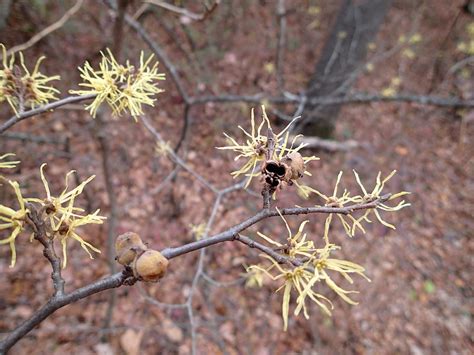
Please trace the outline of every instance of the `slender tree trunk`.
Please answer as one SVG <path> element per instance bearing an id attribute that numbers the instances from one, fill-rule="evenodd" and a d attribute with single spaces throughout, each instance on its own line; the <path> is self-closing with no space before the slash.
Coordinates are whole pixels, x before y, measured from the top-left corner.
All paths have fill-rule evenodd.
<path id="1" fill-rule="evenodd" d="M 123 37 L 124 21 L 124 17 L 126 10 L 128 6 L 131 2 L 130 0 L 117 0 L 118 10 L 117 17 L 114 23 L 112 43 L 112 51 L 116 58 L 116 59 L 120 61 L 121 54 L 123 45 Z"/>
<path id="2" fill-rule="evenodd" d="M 309 82 L 307 91 L 308 99 L 313 97 L 331 95 L 344 96 L 350 87 L 357 75 L 356 69 L 365 61 L 367 46 L 375 37 L 393 0 L 343 0 L 334 25 L 323 48 L 322 54 L 316 65 L 315 71 Z M 328 137 L 332 135 L 341 105 L 324 106 L 307 104 L 304 108 L 303 117 L 296 129 L 308 135 L 313 135 L 323 137 Z"/>
<path id="3" fill-rule="evenodd" d="M 6 25 L 7 20 L 10 13 L 11 8 L 12 0 L 0 0 L 0 30 L 2 30 Z"/>

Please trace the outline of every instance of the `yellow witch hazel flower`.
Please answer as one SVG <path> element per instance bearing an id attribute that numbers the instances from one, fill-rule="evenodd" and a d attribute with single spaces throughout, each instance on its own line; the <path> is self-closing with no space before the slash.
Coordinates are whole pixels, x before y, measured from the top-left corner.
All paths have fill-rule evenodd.
<path id="1" fill-rule="evenodd" d="M 353 283 L 350 274 L 356 274 L 370 281 L 365 275 L 363 267 L 350 261 L 330 258 L 331 253 L 341 248 L 333 244 L 327 243 L 323 249 L 316 249 L 313 242 L 309 240 L 303 231 L 307 221 L 301 222 L 297 233 L 293 235 L 285 219 L 282 217 L 288 230 L 287 244 L 284 245 L 260 233 L 257 234 L 270 244 L 276 246 L 275 250 L 282 250 L 288 257 L 306 261 L 294 266 L 281 265 L 277 260 L 266 254 L 261 256 L 270 261 L 270 265 L 266 267 L 259 265 L 253 265 L 247 268 L 247 272 L 260 272 L 274 280 L 283 279 L 284 283 L 278 288 L 277 292 L 283 289 L 282 314 L 285 330 L 287 330 L 292 290 L 298 294 L 294 313 L 297 317 L 302 310 L 305 318 L 309 318 L 306 302 L 307 297 L 319 306 L 324 313 L 331 316 L 332 303 L 328 298 L 316 292 L 314 288 L 319 282 L 323 282 L 346 302 L 353 305 L 358 304 L 347 295 L 358 291 L 348 291 L 338 286 L 330 276 L 330 272 L 339 272 L 348 282 Z"/>
<path id="2" fill-rule="evenodd" d="M 397 170 L 393 170 L 385 179 L 381 180 L 381 172 L 379 172 L 376 178 L 376 184 L 372 192 L 368 193 L 363 185 L 357 172 L 354 170 L 353 172 L 355 176 L 356 180 L 360 187 L 364 195 L 362 196 L 357 196 L 353 201 L 360 203 L 366 203 L 371 202 L 378 199 L 382 197 L 381 193 L 385 185 L 395 174 Z M 371 223 L 368 216 L 373 212 L 376 217 L 380 223 L 387 227 L 392 229 L 396 229 L 395 226 L 383 220 L 378 211 L 378 209 L 389 212 L 393 212 L 398 211 L 406 207 L 410 206 L 410 203 L 406 203 L 404 199 L 395 206 L 389 206 L 384 203 L 380 203 L 374 208 L 368 209 L 362 217 L 358 219 L 359 222 L 363 220 L 369 223 Z M 398 193 L 397 193 L 390 196 L 387 201 L 390 201 L 409 194 L 411 192 L 403 191 Z"/>
<path id="3" fill-rule="evenodd" d="M 173 150 L 169 143 L 170 142 L 166 142 L 162 141 L 164 142 L 157 142 L 155 149 L 156 154 L 161 157 L 162 156 L 166 157 L 169 153 Z"/>
<path id="4" fill-rule="evenodd" d="M 261 255 L 271 262 L 271 266 L 267 269 L 261 267 L 253 264 L 250 268 L 260 270 L 273 280 L 284 280 L 284 283 L 275 291 L 278 292 L 283 289 L 282 312 L 282 316 L 284 323 L 284 330 L 286 331 L 288 327 L 289 307 L 290 309 L 291 295 L 292 291 L 296 291 L 298 295 L 297 300 L 298 305 L 295 311 L 295 315 L 298 315 L 303 307 L 306 318 L 309 318 L 306 307 L 304 303 L 306 297 L 308 297 L 322 309 L 326 314 L 331 315 L 330 309 L 333 309 L 333 305 L 329 299 L 313 290 L 313 287 L 316 282 L 314 275 L 307 267 L 306 265 L 290 268 L 281 265 L 276 261 L 267 255 Z M 273 275 L 269 272 L 273 269 L 276 270 L 277 274 Z"/>
<path id="5" fill-rule="evenodd" d="M 87 242 L 76 232 L 76 228 L 89 224 L 102 224 L 105 217 L 99 216 L 99 209 L 92 214 L 89 214 L 84 216 L 80 216 L 71 214 L 65 218 L 63 223 L 57 232 L 62 246 L 63 260 L 63 268 L 65 268 L 67 264 L 67 242 L 69 237 L 75 240 L 80 243 L 81 247 L 85 250 L 91 259 L 94 259 L 90 251 L 91 250 L 98 253 L 102 252 L 91 244 Z"/>
<path id="6" fill-rule="evenodd" d="M 392 178 L 396 171 L 394 171 L 386 178 L 382 182 L 380 171 L 376 179 L 376 185 L 371 193 L 368 193 L 365 188 L 361 183 L 359 175 L 354 171 L 356 179 L 364 194 L 363 196 L 360 195 L 352 196 L 345 188 L 341 196 L 338 196 L 338 187 L 340 183 L 342 175 L 342 170 L 337 178 L 333 194 L 328 196 L 313 188 L 305 186 L 308 197 L 312 192 L 324 200 L 324 206 L 328 207 L 341 208 L 350 203 L 354 204 L 363 203 L 368 203 L 376 200 L 382 197 L 381 194 L 386 182 Z M 382 219 L 377 209 L 392 212 L 400 210 L 411 205 L 402 200 L 397 206 L 388 206 L 382 202 L 378 203 L 376 207 L 372 209 L 368 209 L 362 217 L 356 218 L 351 214 L 336 214 L 343 226 L 346 233 L 349 237 L 353 237 L 358 228 L 364 233 L 366 233 L 361 221 L 371 222 L 368 218 L 372 210 L 379 221 L 384 225 L 395 230 L 395 227 Z M 325 220 L 324 237 L 326 243 L 329 243 L 328 235 L 330 226 L 335 214 L 329 214 Z M 410 193 L 404 191 L 388 197 L 388 201 L 395 199 Z"/>
<path id="7" fill-rule="evenodd" d="M 191 232 L 196 240 L 198 240 L 202 239 L 206 232 L 206 223 L 200 223 L 200 224 L 193 225 L 195 224 L 190 224 L 190 226 Z"/>
<path id="8" fill-rule="evenodd" d="M 319 280 L 323 280 L 326 284 L 329 287 L 341 297 L 346 302 L 353 305 L 359 304 L 346 296 L 351 293 L 359 293 L 356 291 L 348 291 L 341 288 L 333 281 L 327 271 L 335 271 L 341 274 L 351 285 L 353 281 L 349 274 L 356 274 L 364 278 L 370 282 L 370 280 L 364 273 L 365 269 L 361 266 L 355 263 L 345 260 L 330 258 L 330 254 L 334 251 L 341 249 L 340 247 L 333 244 L 328 244 L 322 249 L 318 249 L 317 253 L 317 257 L 313 259 L 314 273 L 315 277 Z"/>
<path id="9" fill-rule="evenodd" d="M 85 211 L 81 208 L 74 206 L 75 198 L 82 193 L 84 188 L 95 176 L 90 177 L 75 188 L 68 191 L 69 187 L 69 178 L 75 171 L 70 171 L 66 176 L 64 189 L 58 197 L 51 196 L 49 185 L 44 174 L 44 168 L 47 164 L 42 164 L 40 171 L 41 178 L 46 192 L 46 199 L 29 198 L 28 201 L 39 203 L 43 206 L 45 215 L 51 230 L 51 238 L 59 238 L 62 247 L 63 257 L 63 269 L 67 264 L 67 242 L 71 238 L 79 242 L 81 246 L 88 254 L 92 260 L 91 250 L 100 254 L 100 250 L 84 240 L 76 231 L 77 228 L 87 224 L 102 224 L 105 217 L 100 216 L 98 210 L 91 214 L 83 215 Z"/>
<path id="10" fill-rule="evenodd" d="M 10 267 L 14 267 L 16 260 L 16 253 L 15 242 L 17 237 L 23 230 L 25 226 L 25 219 L 28 212 L 27 208 L 25 206 L 25 201 L 23 197 L 18 183 L 13 181 L 8 181 L 9 184 L 13 189 L 17 198 L 19 209 L 17 210 L 11 208 L 0 204 L 0 232 L 7 231 L 10 233 L 5 239 L 0 239 L 0 245 L 8 244 L 11 250 L 11 260 Z"/>
<path id="11" fill-rule="evenodd" d="M 356 274 L 364 278 L 370 282 L 370 280 L 364 273 L 365 269 L 361 266 L 355 263 L 345 260 L 330 258 L 330 253 L 341 248 L 333 244 L 328 244 L 322 249 L 318 249 L 315 256 L 312 258 L 311 263 L 313 267 L 312 277 L 298 297 L 296 301 L 297 305 L 295 309 L 295 315 L 298 316 L 302 309 L 306 319 L 310 319 L 305 302 L 306 297 L 310 297 L 314 302 L 315 293 L 312 289 L 317 282 L 323 282 L 340 297 L 346 302 L 352 305 L 357 305 L 358 303 L 352 300 L 347 294 L 358 293 L 358 291 L 350 290 L 346 290 L 337 285 L 330 276 L 328 272 L 334 271 L 340 273 L 348 282 L 352 284 L 353 280 L 349 274 Z M 319 305 L 326 314 L 331 315 L 330 310 L 326 307 Z M 331 302 L 326 298 L 325 300 L 333 307 Z"/>
<path id="12" fill-rule="evenodd" d="M 60 79 L 60 76 L 46 76 L 39 71 L 39 67 L 41 63 L 45 58 L 44 56 L 40 57 L 35 64 L 34 70 L 30 73 L 24 62 L 24 57 L 22 52 L 19 53 L 20 62 L 20 66 L 15 64 L 15 55 L 13 54 L 8 58 L 5 46 L 0 44 L 3 53 L 2 68 L 0 71 L 0 102 L 6 100 L 17 115 L 27 107 L 34 108 L 38 106 L 46 104 L 51 100 L 56 99 L 55 94 L 60 92 L 48 84 L 51 81 Z"/>
<path id="13" fill-rule="evenodd" d="M 298 117 L 294 119 L 278 134 L 274 134 L 268 117 L 265 110 L 265 106 L 262 104 L 262 120 L 257 128 L 255 121 L 254 109 L 251 110 L 251 131 L 247 132 L 243 127 L 237 126 L 247 138 L 245 143 L 239 143 L 237 140 L 225 133 L 224 134 L 229 142 L 229 146 L 217 147 L 217 149 L 234 151 L 238 155 L 233 159 L 237 161 L 242 157 L 247 160 L 241 168 L 231 173 L 234 178 L 244 175 L 249 177 L 245 187 L 248 187 L 252 178 L 261 174 L 257 170 L 257 165 L 265 160 L 274 160 L 279 162 L 286 156 L 292 153 L 296 153 L 306 146 L 306 144 L 301 144 L 296 147 L 294 145 L 299 136 L 294 137 L 290 144 L 289 139 L 289 129 L 294 122 Z M 310 161 L 320 159 L 314 156 L 302 157 L 304 165 Z M 311 175 L 306 170 L 304 174 Z"/>
<path id="14" fill-rule="evenodd" d="M 250 266 L 245 266 L 246 273 L 242 275 L 246 278 L 245 285 L 245 287 L 250 288 L 259 288 L 263 286 L 264 277 L 264 273 L 261 269 Z"/>
<path id="15" fill-rule="evenodd" d="M 342 176 L 342 171 L 340 171 L 337 178 L 333 193 L 331 196 L 328 196 L 315 189 L 311 189 L 313 193 L 317 194 L 321 198 L 323 199 L 325 203 L 324 206 L 338 208 L 342 208 L 348 203 L 359 203 L 359 196 L 351 197 L 349 193 L 345 188 L 341 196 L 338 196 L 338 189 Z M 341 222 L 347 235 L 351 237 L 355 235 L 355 231 L 357 227 L 364 233 L 366 233 L 360 222 L 356 219 L 350 214 L 346 215 L 341 214 L 337 214 L 337 217 Z M 324 238 L 326 243 L 329 243 L 328 235 L 330 226 L 332 222 L 334 214 L 330 213 L 326 218 L 324 232 Z M 352 222 L 352 226 L 347 220 L 348 219 Z"/>
<path id="16" fill-rule="evenodd" d="M 458 51 L 462 52 L 468 55 L 474 55 L 474 22 L 470 22 L 466 27 L 467 37 L 468 37 L 466 41 L 462 41 L 458 43 L 457 47 Z"/>
<path id="17" fill-rule="evenodd" d="M 307 234 L 303 232 L 305 226 L 309 221 L 307 220 L 302 222 L 299 227 L 297 233 L 293 236 L 290 228 L 288 224 L 280 213 L 280 216 L 284 222 L 288 232 L 287 243 L 286 245 L 282 245 L 282 244 L 259 232 L 256 233 L 267 242 L 275 246 L 278 250 L 282 250 L 289 256 L 293 258 L 296 257 L 300 257 L 311 258 L 316 250 L 314 246 L 314 242 L 310 240 L 306 240 Z"/>
<path id="18" fill-rule="evenodd" d="M 305 200 L 309 198 L 311 193 L 314 192 L 314 189 L 309 186 L 302 184 L 301 184 L 296 181 L 294 182 L 297 188 L 297 191 L 296 191 L 298 195 L 299 196 Z"/>
<path id="19" fill-rule="evenodd" d="M 247 162 L 238 170 L 231 173 L 234 178 L 247 173 L 250 171 L 250 176 L 253 176 L 258 162 L 263 161 L 265 157 L 267 144 L 267 136 L 261 133 L 266 123 L 267 128 L 271 127 L 267 116 L 263 115 L 261 124 L 256 129 L 255 121 L 254 108 L 251 111 L 251 132 L 249 133 L 239 125 L 238 128 L 243 131 L 243 132 L 247 138 L 246 142 L 243 144 L 238 143 L 234 138 L 225 133 L 224 134 L 229 142 L 230 146 L 218 147 L 216 149 L 227 150 L 231 150 L 239 154 L 233 159 L 237 161 L 241 158 L 247 159 Z M 247 183 L 247 187 L 250 183 L 250 178 Z"/>
<path id="20" fill-rule="evenodd" d="M 155 99 L 154 95 L 163 92 L 156 84 L 156 80 L 165 80 L 165 74 L 158 72 L 158 62 L 150 66 L 154 55 L 150 55 L 145 61 L 143 50 L 140 56 L 140 64 L 138 68 L 130 64 L 128 60 L 124 66 L 118 63 L 109 49 L 107 49 L 105 54 L 101 52 L 102 57 L 98 70 L 92 68 L 88 61 L 85 63 L 83 68 L 79 68 L 83 82 L 78 85 L 87 88 L 83 90 L 70 90 L 71 93 L 80 95 L 95 94 L 96 96 L 90 105 L 85 108 L 90 111 L 91 115 L 95 117 L 98 109 L 101 104 L 105 102 L 111 107 L 113 114 L 119 116 L 124 112 L 128 112 L 135 118 L 143 113 L 142 105 L 154 106 Z"/>
<path id="21" fill-rule="evenodd" d="M 15 156 L 16 155 L 12 153 L 8 153 L 1 156 L 0 157 L 0 169 L 11 169 L 16 167 L 20 162 L 21 161 L 6 161 L 2 162 L 1 160 L 11 156 Z"/>

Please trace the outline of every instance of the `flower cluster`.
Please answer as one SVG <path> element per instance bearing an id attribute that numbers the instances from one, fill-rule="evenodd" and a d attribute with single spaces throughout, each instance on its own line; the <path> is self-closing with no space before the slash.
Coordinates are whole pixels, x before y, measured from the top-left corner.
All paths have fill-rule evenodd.
<path id="1" fill-rule="evenodd" d="M 308 310 L 306 304 L 307 299 L 311 300 L 323 310 L 327 315 L 331 315 L 333 304 L 328 298 L 317 292 L 313 289 L 320 283 L 324 283 L 345 301 L 351 304 L 357 304 L 347 295 L 358 291 L 346 290 L 337 285 L 331 277 L 332 272 L 339 273 L 352 284 L 353 281 L 349 274 L 357 274 L 369 280 L 364 274 L 364 267 L 349 261 L 331 258 L 331 253 L 339 249 L 336 245 L 327 243 L 323 249 L 317 249 L 313 241 L 308 240 L 304 228 L 308 221 L 301 222 L 297 232 L 293 235 L 287 221 L 281 216 L 288 230 L 288 237 L 284 245 L 259 232 L 259 236 L 279 250 L 283 250 L 287 257 L 295 262 L 282 265 L 269 255 L 261 254 L 267 261 L 268 266 L 252 265 L 246 269 L 253 276 L 257 271 L 266 275 L 271 279 L 284 281 L 276 291 L 283 290 L 282 313 L 285 331 L 287 329 L 290 304 L 292 291 L 297 292 L 296 305 L 294 313 L 296 317 L 303 309 L 304 318 L 309 318 Z"/>
<path id="2" fill-rule="evenodd" d="M 7 231 L 8 235 L 6 238 L 0 240 L 0 245 L 8 244 L 12 254 L 10 267 L 14 267 L 16 260 L 16 252 L 15 243 L 16 239 L 26 228 L 31 221 L 28 217 L 30 204 L 38 211 L 41 219 L 45 222 L 47 237 L 53 240 L 59 240 L 62 248 L 62 259 L 63 269 L 67 264 L 67 244 L 70 239 L 74 240 L 80 243 L 81 247 L 92 257 L 91 251 L 99 253 L 101 251 L 82 238 L 78 233 L 77 229 L 82 226 L 89 224 L 101 224 L 105 218 L 99 215 L 99 209 L 91 214 L 86 214 L 84 210 L 74 205 L 77 197 L 83 192 L 84 188 L 94 177 L 93 175 L 73 189 L 69 189 L 69 180 L 74 171 L 69 172 L 66 176 L 66 186 L 59 196 L 55 197 L 51 194 L 49 185 L 44 175 L 44 168 L 47 164 L 43 164 L 40 169 L 41 178 L 47 195 L 44 199 L 34 198 L 24 198 L 21 192 L 18 182 L 8 180 L 8 185 L 14 190 L 18 203 L 18 208 L 13 208 L 0 204 L 0 231 Z"/>
<path id="3" fill-rule="evenodd" d="M 376 178 L 376 183 L 372 191 L 368 193 L 361 181 L 357 172 L 353 171 L 357 181 L 364 195 L 360 195 L 353 198 L 356 203 L 367 203 L 375 201 L 379 201 L 375 208 L 367 209 L 363 216 L 358 219 L 359 222 L 363 220 L 370 223 L 372 222 L 367 217 L 372 213 L 375 215 L 378 221 L 385 226 L 392 229 L 396 229 L 395 226 L 383 220 L 378 210 L 390 212 L 395 212 L 411 205 L 404 200 L 400 201 L 396 206 L 389 206 L 380 200 L 383 200 L 382 191 L 385 185 L 395 174 L 397 170 L 393 170 L 386 178 L 381 181 L 381 172 L 379 172 Z M 387 196 L 386 200 L 391 201 L 411 193 L 406 191 L 402 191 L 395 194 Z"/>
<path id="4" fill-rule="evenodd" d="M 245 271 L 247 272 L 242 275 L 246 278 L 245 285 L 245 287 L 250 288 L 258 288 L 263 286 L 263 283 L 265 274 L 265 270 L 259 265 L 253 265 L 251 266 L 245 266 Z"/>
<path id="5" fill-rule="evenodd" d="M 334 258 L 333 254 L 341 248 L 331 242 L 329 236 L 332 221 L 335 215 L 340 220 L 347 235 L 352 238 L 357 230 L 365 232 L 364 223 L 372 221 L 368 218 L 373 214 L 380 223 L 389 228 L 396 228 L 383 219 L 379 211 L 394 212 L 410 205 L 403 200 L 392 207 L 386 203 L 409 193 L 404 191 L 394 194 L 382 194 L 386 183 L 394 176 L 395 170 L 385 178 L 381 179 L 381 172 L 377 175 L 374 188 L 370 191 L 364 187 L 358 174 L 354 171 L 355 178 L 362 192 L 353 196 L 345 189 L 341 192 L 339 187 L 342 176 L 342 172 L 337 176 L 336 183 L 331 195 L 327 195 L 305 185 L 306 197 L 316 196 L 324 201 L 324 205 L 318 205 L 314 207 L 334 208 L 335 212 L 330 212 L 325 220 L 323 239 L 325 245 L 321 248 L 317 248 L 314 241 L 308 238 L 304 230 L 308 220 L 301 223 L 296 233 L 292 233 L 291 228 L 280 213 L 289 234 L 285 243 L 281 243 L 268 236 L 258 232 L 258 236 L 273 247 L 274 251 L 280 251 L 286 262 L 282 264 L 282 260 L 274 258 L 272 254 L 261 254 L 266 263 L 246 267 L 248 286 L 262 286 L 264 275 L 275 281 L 283 281 L 277 291 L 283 290 L 282 313 L 285 331 L 288 326 L 288 318 L 292 294 L 296 293 L 294 313 L 296 317 L 302 310 L 305 317 L 309 317 L 306 301 L 309 300 L 315 303 L 325 314 L 330 315 L 334 305 L 330 300 L 315 289 L 324 285 L 334 292 L 343 300 L 352 305 L 358 304 L 349 296 L 357 291 L 344 289 L 336 283 L 333 275 L 338 273 L 350 284 L 354 283 L 351 275 L 358 275 L 370 281 L 365 275 L 363 267 L 350 261 Z M 345 213 L 336 212 L 349 206 Z M 363 210 L 362 215 L 357 215 L 358 210 Z"/>
<path id="6" fill-rule="evenodd" d="M 336 214 L 348 236 L 353 237 L 357 229 L 365 233 L 363 222 L 372 223 L 368 217 L 373 213 L 379 222 L 388 228 L 395 229 L 395 226 L 385 221 L 381 216 L 379 210 L 389 212 L 395 212 L 411 205 L 403 200 L 394 206 L 389 206 L 385 203 L 409 194 L 409 192 L 404 191 L 394 194 L 383 195 L 382 192 L 387 182 L 395 175 L 396 171 L 394 170 L 385 178 L 381 180 L 381 171 L 377 174 L 375 186 L 369 194 L 365 188 L 357 172 L 353 171 L 356 180 L 362 191 L 362 195 L 357 195 L 351 196 L 350 192 L 345 189 L 338 197 L 338 190 L 342 175 L 341 171 L 337 178 L 333 193 L 330 197 L 321 192 L 310 187 L 306 187 L 308 196 L 313 193 L 323 200 L 326 207 L 342 208 L 348 204 L 356 205 L 376 202 L 372 208 L 366 208 L 362 216 L 356 218 L 352 214 Z M 328 244 L 328 237 L 329 229 L 333 219 L 334 214 L 329 214 L 325 221 L 324 239 Z"/>
<path id="7" fill-rule="evenodd" d="M 466 27 L 467 37 L 468 37 L 466 41 L 462 41 L 458 43 L 457 48 L 459 51 L 463 53 L 471 56 L 474 55 L 474 22 L 470 22 Z"/>
<path id="8" fill-rule="evenodd" d="M 164 142 L 159 141 L 161 142 L 157 142 L 155 148 L 155 152 L 159 157 L 164 156 L 166 157 L 173 150 L 169 143 L 169 142 L 162 141 Z"/>
<path id="9" fill-rule="evenodd" d="M 74 206 L 76 197 L 82 193 L 85 186 L 96 176 L 91 176 L 76 187 L 68 191 L 69 187 L 69 179 L 75 171 L 71 171 L 66 175 L 65 182 L 65 187 L 59 196 L 55 197 L 51 194 L 49 186 L 44 174 L 45 163 L 41 165 L 40 174 L 45 190 L 47 196 L 43 199 L 33 198 L 28 199 L 29 202 L 35 202 L 42 206 L 44 220 L 48 223 L 49 237 L 53 239 L 59 239 L 62 248 L 63 260 L 63 269 L 67 264 L 67 242 L 71 239 L 76 240 L 87 253 L 92 260 L 91 250 L 100 254 L 100 250 L 84 240 L 77 232 L 77 228 L 89 224 L 102 224 L 105 217 L 100 216 L 98 210 L 91 214 L 84 214 L 85 211 L 81 208 Z"/>
<path id="10" fill-rule="evenodd" d="M 20 65 L 15 64 L 15 55 L 13 54 L 8 58 L 6 49 L 4 45 L 0 44 L 3 54 L 2 67 L 0 70 L 0 102 L 7 101 L 17 115 L 27 107 L 34 108 L 47 103 L 51 100 L 56 98 L 55 94 L 60 92 L 48 84 L 51 81 L 60 79 L 60 76 L 46 76 L 39 71 L 39 66 L 45 57 L 43 56 L 38 59 L 32 72 L 29 71 L 24 62 L 24 57 L 22 52 L 19 53 Z"/>
<path id="11" fill-rule="evenodd" d="M 306 165 L 309 161 L 320 159 L 314 156 L 303 157 L 299 152 L 306 144 L 300 144 L 295 147 L 295 143 L 300 136 L 293 137 L 290 143 L 290 138 L 289 129 L 294 120 L 287 125 L 280 133 L 274 135 L 273 130 L 265 110 L 265 106 L 262 105 L 262 121 L 256 127 L 254 110 L 251 111 L 251 131 L 247 132 L 244 128 L 238 126 L 247 138 L 244 143 L 240 143 L 232 137 L 224 133 L 230 145 L 218 147 L 218 149 L 234 151 L 237 155 L 235 161 L 243 157 L 247 161 L 237 170 L 231 173 L 234 178 L 243 175 L 248 177 L 246 186 L 247 188 L 254 176 L 262 176 L 263 180 L 268 184 L 272 192 L 286 185 L 292 185 L 305 174 L 310 175 L 306 170 Z"/>
<path id="12" fill-rule="evenodd" d="M 315 189 L 310 188 L 309 193 L 314 193 L 324 200 L 324 205 L 328 207 L 342 208 L 349 203 L 355 203 L 359 202 L 357 197 L 351 197 L 349 193 L 345 188 L 341 196 L 338 197 L 338 188 L 341 180 L 342 174 L 342 170 L 338 175 L 334 189 L 333 193 L 330 197 L 324 194 Z M 358 219 L 354 218 L 350 213 L 349 215 L 337 214 L 338 218 L 341 222 L 347 235 L 351 237 L 355 234 L 355 231 L 357 227 L 363 232 L 365 233 L 365 231 Z M 334 215 L 333 214 L 329 214 L 325 222 L 324 235 L 324 239 L 327 245 L 329 243 L 329 239 L 328 235 L 330 226 Z M 353 222 L 351 227 L 350 222 Z M 349 219 L 349 222 L 346 220 Z"/>
<path id="13" fill-rule="evenodd" d="M 190 224 L 189 226 L 192 234 L 196 240 L 200 240 L 201 239 L 206 235 L 206 231 L 207 227 L 206 223 L 201 223 L 199 224 Z"/>
<path id="14" fill-rule="evenodd" d="M 249 178 L 247 184 L 250 184 L 251 179 L 254 175 L 258 163 L 264 160 L 265 156 L 267 153 L 268 147 L 267 136 L 262 133 L 263 126 L 271 127 L 268 117 L 264 114 L 261 122 L 256 129 L 255 121 L 254 108 L 251 111 L 251 132 L 249 133 L 239 125 L 238 127 L 247 137 L 245 143 L 240 144 L 232 137 L 225 133 L 224 133 L 230 145 L 217 148 L 219 149 L 226 150 L 231 150 L 238 154 L 234 159 L 236 161 L 242 158 L 247 159 L 244 165 L 239 169 L 230 174 L 235 178 L 241 175 L 248 174 Z"/>
<path id="15" fill-rule="evenodd" d="M 98 109 L 101 104 L 105 102 L 112 110 L 114 115 L 118 116 L 125 112 L 129 112 L 135 118 L 143 113 L 142 105 L 147 105 L 154 106 L 154 100 L 153 96 L 164 91 L 155 85 L 156 80 L 165 80 L 165 74 L 158 73 L 158 62 L 150 66 L 153 58 L 153 54 L 145 61 L 143 52 L 141 52 L 140 59 L 140 64 L 138 68 L 132 65 L 127 61 L 125 65 L 119 64 L 108 48 L 105 54 L 101 52 L 102 58 L 98 70 L 94 69 L 87 61 L 79 70 L 84 81 L 78 85 L 87 88 L 83 90 L 70 90 L 71 93 L 82 95 L 92 94 L 96 95 L 91 104 L 86 107 L 90 112 L 93 117 L 95 117 Z"/>

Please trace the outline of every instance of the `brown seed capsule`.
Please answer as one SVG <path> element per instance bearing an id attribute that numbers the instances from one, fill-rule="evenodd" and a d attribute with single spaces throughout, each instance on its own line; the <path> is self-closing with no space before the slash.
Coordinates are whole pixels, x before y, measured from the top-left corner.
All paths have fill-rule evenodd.
<path id="1" fill-rule="evenodd" d="M 157 281 L 164 276 L 168 266 L 168 260 L 160 252 L 153 250 L 149 249 L 141 255 L 137 259 L 134 264 L 134 273 L 139 277 L 145 281 Z"/>
<path id="2" fill-rule="evenodd" d="M 288 178 L 292 180 L 296 180 L 302 177 L 305 170 L 305 166 L 303 158 L 299 152 L 292 152 L 287 155 L 282 159 L 283 163 L 287 165 L 290 169 L 291 174 L 288 174 Z"/>
<path id="3" fill-rule="evenodd" d="M 262 172 L 264 179 L 265 183 L 270 187 L 271 191 L 275 191 L 275 190 L 280 184 L 284 179 L 287 173 L 288 167 L 280 162 L 276 160 L 269 160 L 264 163 L 262 168 Z"/>
<path id="4" fill-rule="evenodd" d="M 131 232 L 127 232 L 117 237 L 115 244 L 116 254 L 116 259 L 120 264 L 125 265 L 130 265 L 138 254 L 146 250 L 147 250 L 147 246 L 143 243 L 139 235 L 135 233 Z"/>

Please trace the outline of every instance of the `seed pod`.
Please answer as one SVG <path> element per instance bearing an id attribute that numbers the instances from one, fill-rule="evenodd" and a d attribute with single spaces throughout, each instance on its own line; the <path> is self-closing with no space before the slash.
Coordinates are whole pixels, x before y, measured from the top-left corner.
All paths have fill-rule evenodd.
<path id="1" fill-rule="evenodd" d="M 286 166 L 285 166 L 279 162 L 274 160 L 270 160 L 265 163 L 264 168 L 264 173 L 275 176 L 276 177 L 283 178 L 286 172 Z"/>
<path id="2" fill-rule="evenodd" d="M 117 237 L 115 244 L 116 255 L 116 259 L 120 264 L 125 265 L 130 265 L 139 253 L 147 250 L 147 246 L 143 243 L 139 235 L 135 233 L 131 232 L 127 232 Z"/>
<path id="3" fill-rule="evenodd" d="M 134 271 L 135 275 L 139 277 L 145 281 L 157 281 L 164 276 L 168 266 L 168 260 L 160 252 L 150 249 L 141 254 L 137 259 L 134 264 Z"/>
<path id="4" fill-rule="evenodd" d="M 285 156 L 282 161 L 288 166 L 291 173 L 292 174 L 288 174 L 289 179 L 294 180 L 296 180 L 302 177 L 305 170 L 305 166 L 303 158 L 299 152 L 292 152 Z"/>
<path id="5" fill-rule="evenodd" d="M 287 173 L 288 167 L 280 162 L 276 160 L 269 160 L 265 162 L 262 168 L 262 173 L 265 181 L 269 186 L 272 192 L 274 191 L 284 179 Z"/>

